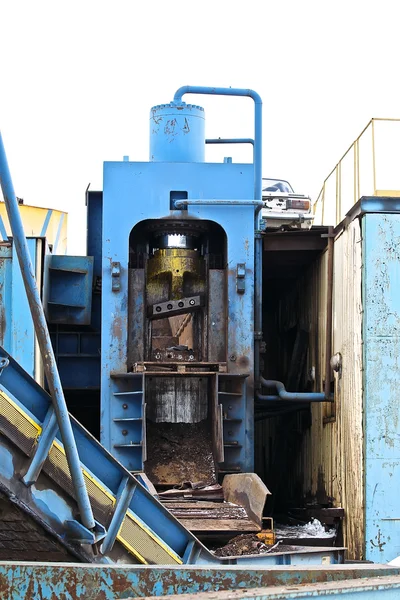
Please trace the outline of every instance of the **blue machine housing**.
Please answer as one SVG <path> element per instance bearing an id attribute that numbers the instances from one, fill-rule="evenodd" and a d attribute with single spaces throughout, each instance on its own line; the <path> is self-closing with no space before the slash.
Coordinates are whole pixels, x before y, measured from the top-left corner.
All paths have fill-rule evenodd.
<path id="1" fill-rule="evenodd" d="M 170 210 L 171 191 L 183 190 L 189 199 L 211 199 L 236 200 L 251 199 L 253 186 L 253 165 L 230 164 L 172 163 L 139 163 L 113 162 L 104 164 L 102 295 L 101 442 L 125 464 L 137 470 L 142 469 L 142 455 L 136 462 L 127 457 L 134 449 L 116 449 L 119 439 L 118 427 L 114 420 L 118 412 L 116 396 L 115 375 L 128 373 L 128 282 L 129 238 L 133 227 L 144 220 L 155 219 L 170 219 L 211 221 L 221 226 L 226 234 L 227 252 L 227 348 L 226 357 L 228 374 L 246 375 L 245 391 L 234 416 L 243 423 L 237 442 L 241 447 L 236 466 L 245 471 L 253 469 L 253 373 L 254 351 L 254 204 L 224 205 L 213 204 L 188 206 L 187 210 Z M 245 292 L 240 294 L 237 289 L 237 265 L 245 265 Z M 112 267 L 119 262 L 119 287 L 113 291 L 113 281 L 116 277 Z M 141 303 L 144 299 L 139 295 L 134 301 Z M 138 446 L 137 454 L 143 454 Z"/>

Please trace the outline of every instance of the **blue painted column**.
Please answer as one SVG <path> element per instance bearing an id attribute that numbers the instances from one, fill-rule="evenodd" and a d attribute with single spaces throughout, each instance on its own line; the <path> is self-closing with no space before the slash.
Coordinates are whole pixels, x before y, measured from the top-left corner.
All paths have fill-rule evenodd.
<path id="1" fill-rule="evenodd" d="M 16 359 L 19 363 L 31 376 L 35 378 L 35 338 L 34 327 L 26 295 L 21 272 L 15 250 L 12 245 L 8 247 L 3 245 L 0 249 L 0 294 L 1 304 L 0 327 L 0 345 Z M 36 251 L 36 238 L 28 238 L 27 242 L 34 266 L 37 260 Z"/>
<path id="2" fill-rule="evenodd" d="M 5 348 L 22 367 L 33 377 L 35 377 L 35 337 L 34 326 L 25 289 L 20 267 L 14 246 L 12 249 L 12 274 L 10 324 L 11 333 L 10 346 Z M 34 268 L 36 269 L 36 262 L 37 258 L 36 253 L 36 238 L 28 238 L 27 243 Z"/>
<path id="3" fill-rule="evenodd" d="M 365 479 L 366 559 L 381 563 L 391 560 L 400 554 L 400 214 L 368 214 L 363 217 L 363 309 L 364 413 L 364 459 Z"/>

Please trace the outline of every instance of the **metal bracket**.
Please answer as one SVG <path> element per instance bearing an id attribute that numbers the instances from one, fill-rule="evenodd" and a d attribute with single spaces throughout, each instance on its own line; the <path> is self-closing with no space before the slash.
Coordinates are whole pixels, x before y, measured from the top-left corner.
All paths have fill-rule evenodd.
<path id="1" fill-rule="evenodd" d="M 121 286 L 120 279 L 121 271 L 121 267 L 120 262 L 112 262 L 111 265 L 112 288 L 112 291 L 115 292 L 120 291 Z"/>
<path id="2" fill-rule="evenodd" d="M 246 264 L 244 263 L 238 263 L 237 266 L 236 285 L 237 293 L 241 294 L 245 293 L 245 286 L 246 268 Z"/>
<path id="3" fill-rule="evenodd" d="M 86 527 L 79 522 L 75 520 L 67 520 L 65 524 L 67 531 L 67 536 L 69 541 L 75 542 L 81 544 L 88 544 L 92 545 L 102 540 L 106 535 L 107 531 L 104 526 L 99 523 L 95 520 L 95 528 L 92 530 L 87 529 Z"/>
<path id="4" fill-rule="evenodd" d="M 0 359 L 0 376 L 5 368 L 9 366 L 9 359 L 5 357 L 4 357 Z"/>
<path id="5" fill-rule="evenodd" d="M 259 225 L 260 229 L 256 230 L 255 231 L 255 239 L 259 239 L 264 237 L 266 233 L 267 223 L 265 218 L 264 217 Z"/>
<path id="6" fill-rule="evenodd" d="M 148 317 L 151 319 L 156 319 L 165 318 L 166 315 L 173 316 L 188 313 L 201 308 L 204 304 L 204 297 L 200 296 L 196 296 L 175 300 L 171 300 L 166 302 L 154 304 L 148 308 Z"/>

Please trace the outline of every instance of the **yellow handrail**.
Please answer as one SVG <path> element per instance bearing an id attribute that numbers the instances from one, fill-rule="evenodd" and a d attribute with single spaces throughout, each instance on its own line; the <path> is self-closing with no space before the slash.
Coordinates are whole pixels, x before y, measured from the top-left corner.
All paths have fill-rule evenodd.
<path id="1" fill-rule="evenodd" d="M 335 225 L 342 220 L 347 212 L 362 196 L 375 195 L 400 196 L 400 174 L 397 178 L 396 168 L 390 169 L 390 162 L 385 159 L 386 152 L 392 161 L 395 156 L 400 157 L 400 127 L 395 127 L 395 123 L 400 123 L 400 118 L 372 118 L 354 141 L 349 147 L 325 179 L 317 198 L 313 205 L 313 210 L 315 217 L 314 224 Z M 391 131 L 382 136 L 385 128 L 383 124 L 391 124 Z M 395 131 L 396 139 L 390 142 L 389 138 Z M 366 140 L 371 134 L 371 144 Z M 377 134 L 379 134 L 379 142 L 377 146 Z M 378 163 L 381 172 L 378 172 Z M 391 185 L 386 185 L 390 181 Z"/>

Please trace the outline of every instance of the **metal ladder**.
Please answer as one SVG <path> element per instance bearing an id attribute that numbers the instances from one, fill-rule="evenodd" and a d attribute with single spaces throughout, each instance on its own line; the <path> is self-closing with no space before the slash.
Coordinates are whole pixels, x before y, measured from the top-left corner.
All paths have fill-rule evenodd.
<path id="1" fill-rule="evenodd" d="M 129 471 L 138 472 L 143 470 L 143 464 L 146 460 L 146 411 L 144 377 L 144 373 L 111 374 L 111 393 L 112 397 L 110 401 L 111 419 L 111 439 L 112 453 Z"/>

